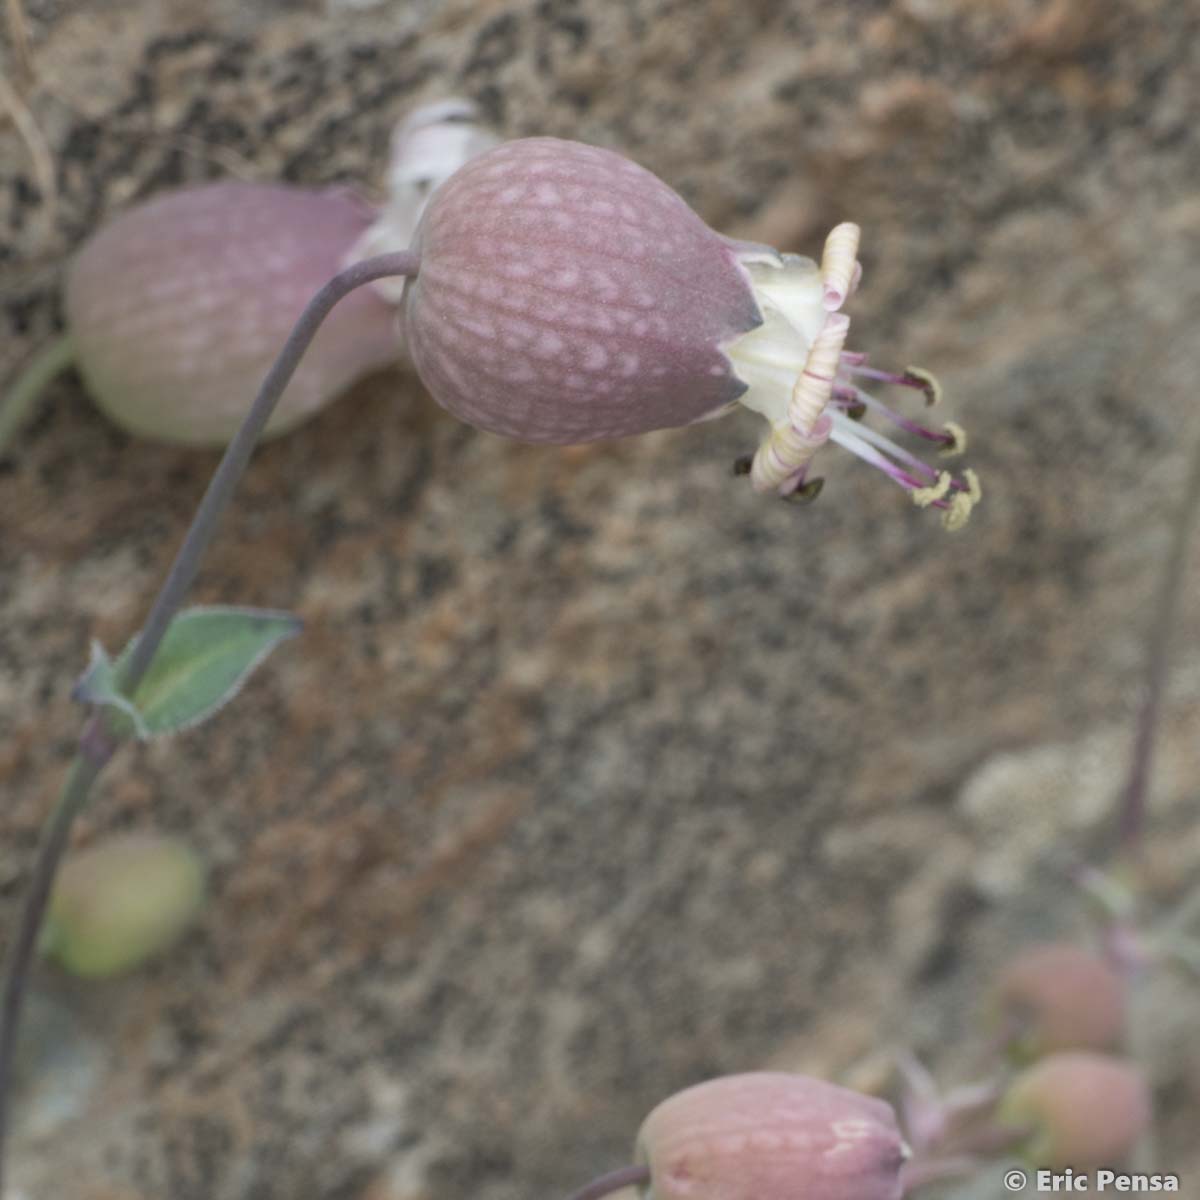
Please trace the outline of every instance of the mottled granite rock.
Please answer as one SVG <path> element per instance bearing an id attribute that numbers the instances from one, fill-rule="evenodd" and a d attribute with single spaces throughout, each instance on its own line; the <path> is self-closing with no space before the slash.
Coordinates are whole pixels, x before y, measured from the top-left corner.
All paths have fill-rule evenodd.
<path id="1" fill-rule="evenodd" d="M 18 1132 L 12 1181 L 34 1200 L 552 1198 L 626 1158 L 642 1115 L 669 1091 L 718 1071 L 793 1064 L 866 1079 L 887 1047 L 909 1039 L 953 1075 L 971 1027 L 980 975 L 1018 940 L 1079 929 L 1082 911 L 1058 868 L 1063 852 L 1099 852 L 1140 680 L 1144 629 L 1196 418 L 1200 146 L 1186 103 L 1200 68 L 1200 12 L 1167 0 L 1139 5 L 930 0 L 814 6 L 768 0 L 269 4 L 24 1 L 40 83 L 27 98 L 58 163 L 59 211 L 51 229 L 12 126 L 0 127 L 0 260 L 6 373 L 53 330 L 62 258 L 109 211 L 166 186 L 218 176 L 375 181 L 391 123 L 423 98 L 475 96 L 506 134 L 551 133 L 624 149 L 667 179 L 723 230 L 812 253 L 837 218 L 864 224 L 865 288 L 851 305 L 854 345 L 940 371 L 988 494 L 967 534 L 953 539 L 867 471 L 834 460 L 821 502 L 802 511 L 755 497 L 727 468 L 759 435 L 752 417 L 581 451 L 520 447 L 454 425 L 401 372 L 371 381 L 310 426 L 261 451 L 207 566 L 199 597 L 294 608 L 308 625 L 218 722 L 168 745 L 122 753 L 80 835 L 150 825 L 186 833 L 215 865 L 214 897 L 199 934 L 153 970 L 99 990 L 46 979 L 109 1057 L 85 1109 L 48 1139 L 34 1121 Z M 65 376 L 0 472 L 0 892 L 8 920 L 80 719 L 67 694 L 92 635 L 116 646 L 137 624 L 215 459 L 134 442 L 112 430 Z M 1194 568 L 1181 626 L 1150 860 L 1155 894 L 1165 901 L 1197 877 L 1198 590 Z M 1195 993 L 1158 988 L 1164 1170 L 1200 1172 L 1193 1140 L 1200 1087 Z"/>

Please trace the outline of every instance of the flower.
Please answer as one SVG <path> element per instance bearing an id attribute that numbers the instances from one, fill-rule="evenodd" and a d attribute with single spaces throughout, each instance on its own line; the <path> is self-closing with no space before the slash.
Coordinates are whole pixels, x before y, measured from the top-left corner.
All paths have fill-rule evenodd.
<path id="1" fill-rule="evenodd" d="M 899 1131 L 893 1110 L 886 1102 L 808 1076 L 778 1072 L 755 1072 L 712 1079 L 670 1096 L 645 1117 L 637 1138 L 637 1158 L 651 1170 L 646 1200 L 839 1200 L 899 1200 L 902 1193 L 902 1170 L 909 1153 Z"/>
<path id="2" fill-rule="evenodd" d="M 677 194 L 647 170 L 610 151 L 548 137 L 505 142 L 462 165 L 432 196 L 413 242 L 422 264 L 405 291 L 405 331 L 413 359 L 426 385 L 443 408 L 479 427 L 523 440 L 568 443 L 619 437 L 718 417 L 740 403 L 766 417 L 771 426 L 757 453 L 741 466 L 756 489 L 802 499 L 815 496 L 821 481 L 808 478 L 813 455 L 829 440 L 842 445 L 904 487 L 918 505 L 940 508 L 947 528 L 961 528 L 981 493 L 971 470 L 956 474 L 930 466 L 860 420 L 870 412 L 954 455 L 966 445 L 962 430 L 952 423 L 936 431 L 893 412 L 863 386 L 868 381 L 918 389 L 933 403 L 940 389 L 924 371 L 884 372 L 868 365 L 865 355 L 844 350 L 849 320 L 840 310 L 859 282 L 858 226 L 841 223 L 828 237 L 822 263 L 721 236 L 708 228 Z"/>
<path id="3" fill-rule="evenodd" d="M 283 185 L 224 181 L 187 188 L 159 196 L 120 214 L 91 237 L 73 258 L 65 282 L 64 306 L 77 365 L 98 405 L 119 425 L 133 434 L 175 444 L 221 446 L 231 441 L 247 411 L 250 399 L 309 298 L 338 268 L 341 256 L 372 220 L 372 209 L 345 188 L 308 189 Z M 267 436 L 278 435 L 304 422 L 362 376 L 395 362 L 400 355 L 392 331 L 393 311 L 378 295 L 365 291 L 350 297 L 331 315 L 268 425 Z"/>

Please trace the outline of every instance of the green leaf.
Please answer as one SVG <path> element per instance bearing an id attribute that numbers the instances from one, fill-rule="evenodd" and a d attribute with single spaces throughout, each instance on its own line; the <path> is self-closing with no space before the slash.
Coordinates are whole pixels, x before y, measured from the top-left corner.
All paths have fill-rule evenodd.
<path id="1" fill-rule="evenodd" d="M 179 613 L 172 621 L 147 671 L 131 699 L 119 693 L 115 683 L 136 642 L 134 638 L 114 665 L 99 646 L 94 646 L 92 664 L 75 689 L 76 699 L 110 706 L 117 709 L 114 732 L 126 736 L 133 733 L 142 738 L 177 732 L 199 724 L 217 712 L 235 696 L 251 673 L 278 644 L 300 633 L 301 621 L 289 613 L 230 607 L 195 607 Z"/>

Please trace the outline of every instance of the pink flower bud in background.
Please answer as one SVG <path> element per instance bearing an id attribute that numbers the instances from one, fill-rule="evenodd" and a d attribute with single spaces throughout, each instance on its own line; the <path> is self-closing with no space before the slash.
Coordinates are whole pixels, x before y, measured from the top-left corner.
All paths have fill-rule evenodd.
<path id="1" fill-rule="evenodd" d="M 176 839 L 149 833 L 115 835 L 67 859 L 51 894 L 44 940 L 45 951 L 71 973 L 88 978 L 108 977 L 129 971 L 173 945 L 201 913 L 205 894 L 205 868 L 188 846 Z"/>
<path id="2" fill-rule="evenodd" d="M 198 186 L 155 198 L 121 214 L 89 239 L 68 268 L 64 292 L 69 334 L 39 352 L 0 404 L 0 452 L 45 383 L 70 362 L 76 364 L 102 410 L 128 431 L 171 443 L 220 446 L 230 441 L 300 312 L 317 291 L 344 266 L 366 257 L 406 249 L 429 197 L 460 165 L 497 141 L 475 123 L 473 106 L 458 99 L 419 107 L 396 128 L 388 171 L 388 200 L 378 211 L 344 188 L 315 190 L 277 185 L 229 182 Z M 394 310 L 401 297 L 404 280 L 386 279 L 346 297 L 326 319 L 267 426 L 267 436 L 280 434 L 311 416 L 360 377 L 399 359 Z"/>
<path id="3" fill-rule="evenodd" d="M 721 416 L 739 402 L 765 416 L 772 427 L 749 469 L 754 487 L 790 495 L 812 491 L 807 467 L 818 448 L 831 439 L 888 474 L 920 504 L 940 507 L 950 528 L 962 525 L 980 494 L 975 474 L 938 471 L 859 421 L 871 411 L 952 454 L 965 444 L 958 426 L 935 431 L 895 414 L 857 384 L 869 379 L 914 388 L 935 400 L 938 386 L 923 372 L 888 373 L 866 366 L 865 355 L 843 351 L 849 320 L 837 311 L 859 281 L 858 227 L 843 223 L 830 234 L 822 263 L 721 237 L 706 226 L 676 193 L 649 172 L 611 151 L 555 139 L 536 138 L 504 143 L 463 165 L 432 197 L 414 241 L 422 266 L 406 290 L 405 327 L 411 354 L 425 385 L 446 409 L 481 428 L 526 441 L 573 443 L 620 437 Z"/>
<path id="4" fill-rule="evenodd" d="M 230 440 L 297 317 L 315 292 L 339 269 L 342 256 L 370 222 L 374 212 L 343 188 L 313 190 L 226 181 L 163 195 L 122 213 L 85 243 L 68 270 L 64 303 L 77 365 L 98 405 L 121 427 L 135 434 L 175 443 L 218 446 Z M 391 333 L 394 312 L 376 294 L 364 289 L 348 297 L 325 322 L 268 425 L 268 434 L 279 434 L 305 420 L 360 377 L 395 360 L 399 353 Z"/>
<path id="5" fill-rule="evenodd" d="M 900 1200 L 901 1169 L 908 1154 L 890 1106 L 883 1101 L 802 1075 L 765 1072 L 723 1077 L 690 1088 L 667 1099 L 647 1116 L 637 1137 L 637 1158 L 648 1165 L 651 1175 L 647 1193 L 651 1200 L 862 1200 Z"/>
<path id="6" fill-rule="evenodd" d="M 1031 1059 L 1059 1050 L 1112 1050 L 1119 1047 L 1124 1037 L 1126 1018 L 1126 988 L 1124 980 L 1106 960 L 1079 946 L 1067 943 L 1036 946 L 1015 957 L 1001 973 L 989 1001 L 990 1014 L 999 1022 L 1003 1031 L 1011 1036 L 1010 1048 L 1021 1058 Z"/>
<path id="7" fill-rule="evenodd" d="M 1126 1060 L 1094 1053 L 1064 1051 L 1041 1060 L 1016 1077 L 1002 1100 L 998 1116 L 1002 1123 L 1017 1129 L 1028 1127 L 1030 1133 L 1020 1152 L 1035 1166 L 1052 1169 L 1069 1167 L 1079 1170 L 1119 1167 L 1124 1163 L 1151 1122 L 1151 1103 L 1144 1076 L 1136 1065 Z"/>

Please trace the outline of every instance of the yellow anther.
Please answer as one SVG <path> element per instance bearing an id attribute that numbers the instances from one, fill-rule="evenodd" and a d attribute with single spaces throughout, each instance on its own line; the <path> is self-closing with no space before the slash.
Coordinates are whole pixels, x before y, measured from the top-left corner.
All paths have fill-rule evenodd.
<path id="1" fill-rule="evenodd" d="M 979 503 L 982 498 L 982 492 L 981 485 L 976 472 L 972 469 L 968 468 L 963 471 L 963 477 L 968 489 L 967 494 L 973 505 Z"/>
<path id="2" fill-rule="evenodd" d="M 974 507 L 982 498 L 982 491 L 976 472 L 967 468 L 963 473 L 963 479 L 967 486 L 966 492 L 958 492 L 951 498 L 949 506 L 942 514 L 943 526 L 949 531 L 957 531 L 967 524 Z"/>
<path id="3" fill-rule="evenodd" d="M 857 263 L 857 254 L 861 233 L 860 226 L 850 222 L 844 222 L 834 227 L 827 238 L 824 246 L 821 267 L 825 309 L 835 312 L 842 306 L 853 287 Z"/>
<path id="4" fill-rule="evenodd" d="M 933 374 L 919 367 L 907 366 L 905 370 L 905 375 L 922 384 L 925 392 L 926 402 L 930 407 L 940 403 L 943 395 L 940 383 Z"/>
<path id="5" fill-rule="evenodd" d="M 959 492 L 952 497 L 948 508 L 943 511 L 942 518 L 943 527 L 948 531 L 953 532 L 960 530 L 968 523 L 975 502 L 968 493 Z"/>
<path id="6" fill-rule="evenodd" d="M 952 442 L 941 449 L 939 453 L 941 457 L 954 457 L 963 453 L 967 445 L 967 435 L 965 429 L 956 422 L 947 422 L 942 426 L 946 433 L 952 438 Z"/>
<path id="7" fill-rule="evenodd" d="M 943 500 L 949 492 L 952 485 L 952 478 L 949 472 L 942 471 L 939 475 L 936 483 L 931 486 L 913 489 L 910 494 L 915 505 L 920 508 L 928 507 L 937 501 Z"/>

